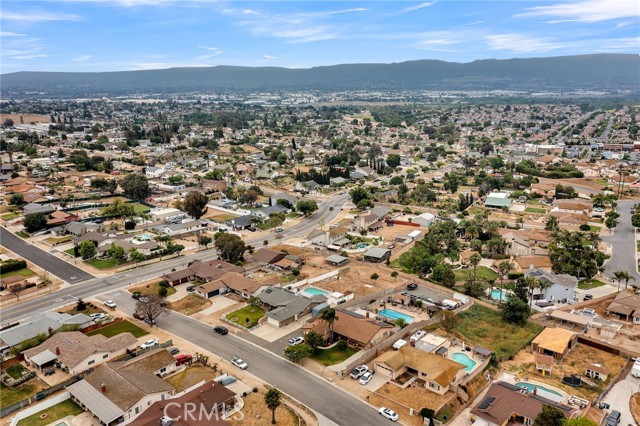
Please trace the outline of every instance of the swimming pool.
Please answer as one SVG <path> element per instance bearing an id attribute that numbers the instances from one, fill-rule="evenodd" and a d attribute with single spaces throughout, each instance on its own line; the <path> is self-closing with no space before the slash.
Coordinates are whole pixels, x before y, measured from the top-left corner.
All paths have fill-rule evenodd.
<path id="1" fill-rule="evenodd" d="M 451 358 L 455 361 L 466 366 L 465 371 L 469 372 L 470 371 L 475 367 L 477 363 L 474 361 L 467 355 L 463 353 L 455 353 L 451 355 Z"/>
<path id="2" fill-rule="evenodd" d="M 359 249 L 368 247 L 370 245 L 367 243 L 358 243 L 355 247 Z"/>
<path id="3" fill-rule="evenodd" d="M 562 394 L 553 390 L 540 385 L 536 385 L 526 382 L 516 382 L 514 385 L 520 388 L 526 388 L 529 392 L 533 392 L 534 388 L 537 388 L 537 395 L 544 397 L 556 402 L 561 402 L 564 398 Z"/>
<path id="4" fill-rule="evenodd" d="M 384 309 L 380 311 L 379 312 L 380 315 L 393 320 L 402 319 L 407 323 L 411 323 L 413 321 L 414 317 L 410 316 L 394 310 L 392 309 Z"/>
<path id="5" fill-rule="evenodd" d="M 146 234 L 139 234 L 141 235 L 137 235 L 135 238 L 140 241 L 149 241 L 153 239 L 152 235 Z"/>
<path id="6" fill-rule="evenodd" d="M 328 292 L 323 290 L 315 287 L 307 287 L 303 289 L 303 292 L 311 296 L 318 295 L 326 296 L 330 293 Z"/>
<path id="7" fill-rule="evenodd" d="M 499 289 L 496 289 L 492 290 L 490 295 L 491 299 L 496 300 L 506 301 L 509 299 L 509 295 L 503 290 L 501 296 L 501 293 Z"/>

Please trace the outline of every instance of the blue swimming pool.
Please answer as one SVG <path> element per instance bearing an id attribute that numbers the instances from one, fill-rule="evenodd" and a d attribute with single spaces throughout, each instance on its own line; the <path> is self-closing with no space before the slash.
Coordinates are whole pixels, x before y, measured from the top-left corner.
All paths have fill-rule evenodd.
<path id="1" fill-rule="evenodd" d="M 465 371 L 469 372 L 470 371 L 478 364 L 467 355 L 463 353 L 455 353 L 451 355 L 451 358 L 455 361 L 466 366 Z"/>
<path id="2" fill-rule="evenodd" d="M 526 388 L 529 392 L 533 392 L 534 388 L 537 388 L 537 395 L 548 398 L 553 401 L 560 402 L 564 399 L 563 395 L 558 392 L 540 385 L 536 385 L 526 382 L 516 382 L 514 385 L 520 388 Z"/>
<path id="3" fill-rule="evenodd" d="M 506 301 L 509 299 L 509 295 L 504 291 L 502 291 L 502 296 L 499 289 L 496 289 L 492 290 L 490 295 L 491 299 L 496 300 Z"/>
<path id="4" fill-rule="evenodd" d="M 148 234 L 140 234 L 135 237 L 135 238 L 140 241 L 149 241 L 153 239 L 153 236 Z"/>
<path id="5" fill-rule="evenodd" d="M 403 319 L 406 323 L 410 323 L 413 321 L 414 317 L 402 313 L 394 310 L 392 309 L 385 309 L 380 311 L 379 310 L 379 315 L 388 318 L 392 320 Z"/>
<path id="6" fill-rule="evenodd" d="M 315 287 L 307 287 L 302 291 L 305 293 L 312 296 L 317 295 L 328 296 L 329 292 L 326 291 Z"/>

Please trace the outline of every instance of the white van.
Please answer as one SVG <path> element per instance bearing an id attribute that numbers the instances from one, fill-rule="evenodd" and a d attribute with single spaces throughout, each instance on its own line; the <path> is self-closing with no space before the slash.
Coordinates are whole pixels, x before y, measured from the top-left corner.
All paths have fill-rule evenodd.
<path id="1" fill-rule="evenodd" d="M 398 350 L 404 346 L 405 346 L 409 343 L 408 342 L 402 339 L 400 339 L 394 343 L 392 347 L 394 348 L 392 349 Z"/>
<path id="2" fill-rule="evenodd" d="M 631 371 L 631 375 L 636 378 L 640 378 L 640 358 L 638 361 L 637 359 L 633 366 Z"/>
<path id="3" fill-rule="evenodd" d="M 441 303 L 446 309 L 453 310 L 459 307 L 460 305 L 460 303 L 449 299 L 443 299 Z"/>

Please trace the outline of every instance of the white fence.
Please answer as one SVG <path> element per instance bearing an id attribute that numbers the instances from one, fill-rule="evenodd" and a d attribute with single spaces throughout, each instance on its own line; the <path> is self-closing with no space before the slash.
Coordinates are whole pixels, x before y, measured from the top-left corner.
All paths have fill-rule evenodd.
<path id="1" fill-rule="evenodd" d="M 329 272 L 318 276 L 301 280 L 291 284 L 286 285 L 286 287 L 296 288 L 301 286 L 318 282 L 323 281 L 338 275 L 343 271 L 347 271 L 349 268 L 342 268 L 344 269 L 334 270 Z"/>
<path id="2" fill-rule="evenodd" d="M 64 392 L 61 394 L 50 398 L 38 404 L 24 410 L 16 414 L 16 416 L 11 419 L 10 426 L 15 426 L 23 419 L 39 412 L 45 410 L 70 398 L 71 396 L 69 392 Z"/>
<path id="3" fill-rule="evenodd" d="M 221 207 L 222 206 L 217 206 L 213 204 L 208 204 L 207 207 L 227 213 L 239 216 L 251 215 L 251 211 L 247 210 L 241 209 L 234 210 Z"/>

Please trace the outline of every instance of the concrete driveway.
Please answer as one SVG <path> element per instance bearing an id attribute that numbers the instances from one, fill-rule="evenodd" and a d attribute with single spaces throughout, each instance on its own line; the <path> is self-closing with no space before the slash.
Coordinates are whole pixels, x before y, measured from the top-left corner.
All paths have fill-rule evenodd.
<path id="1" fill-rule="evenodd" d="M 603 400 L 603 402 L 609 403 L 612 410 L 614 409 L 620 411 L 621 415 L 620 426 L 635 425 L 635 422 L 631 413 L 629 403 L 632 395 L 640 390 L 640 379 L 634 378 L 629 371 L 625 379 L 618 382 L 609 392 Z"/>

